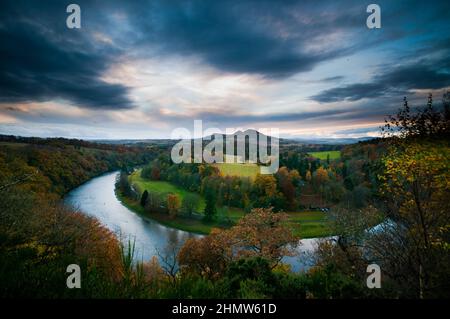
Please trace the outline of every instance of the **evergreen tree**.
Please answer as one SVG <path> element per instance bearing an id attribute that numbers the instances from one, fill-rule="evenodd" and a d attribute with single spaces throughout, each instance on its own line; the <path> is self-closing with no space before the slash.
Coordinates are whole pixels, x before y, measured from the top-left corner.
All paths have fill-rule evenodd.
<path id="1" fill-rule="evenodd" d="M 145 190 L 142 195 L 141 198 L 140 202 L 141 206 L 145 207 L 145 206 L 147 202 L 148 198 L 149 195 L 147 190 Z"/>
<path id="2" fill-rule="evenodd" d="M 206 204 L 204 211 L 205 219 L 207 221 L 211 221 L 216 214 L 217 213 L 216 204 L 216 200 L 214 195 L 211 191 L 207 191 L 205 194 L 205 198 Z"/>

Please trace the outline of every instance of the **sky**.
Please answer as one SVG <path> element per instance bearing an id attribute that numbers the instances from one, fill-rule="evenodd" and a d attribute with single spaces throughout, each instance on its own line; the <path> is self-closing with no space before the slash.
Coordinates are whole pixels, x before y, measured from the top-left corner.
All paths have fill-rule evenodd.
<path id="1" fill-rule="evenodd" d="M 429 93 L 433 94 L 435 104 L 439 104 L 443 93 L 450 89 L 450 1 L 269 1 L 265 0 L 245 1 L 155 1 L 147 0 L 125 1 L 106 0 L 102 1 L 39 1 L 1 0 L 0 5 L 0 133 L 25 136 L 114 139 L 170 138 L 174 129 L 182 127 L 193 131 L 194 120 L 202 120 L 204 129 L 248 129 L 277 128 L 281 137 L 320 138 L 346 138 L 376 136 L 386 116 L 401 107 L 404 95 L 414 107 L 425 105 Z M 381 29 L 370 29 L 366 27 L 367 7 L 372 2 L 381 7 Z M 66 8 L 72 2 L 81 7 L 81 29 L 68 29 Z"/>

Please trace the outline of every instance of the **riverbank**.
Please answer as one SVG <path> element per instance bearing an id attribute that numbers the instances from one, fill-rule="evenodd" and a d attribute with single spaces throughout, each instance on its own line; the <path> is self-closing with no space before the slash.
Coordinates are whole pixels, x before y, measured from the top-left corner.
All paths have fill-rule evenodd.
<path id="1" fill-rule="evenodd" d="M 141 206 L 139 200 L 135 200 L 122 195 L 116 188 L 115 192 L 118 199 L 129 209 L 143 217 L 152 219 L 166 226 L 173 228 L 198 234 L 209 234 L 213 228 L 227 228 L 233 226 L 245 214 L 243 210 L 238 208 L 228 208 L 226 212 L 222 211 L 216 219 L 210 222 L 206 222 L 201 218 L 201 214 L 198 214 L 194 217 L 179 215 L 173 218 L 167 214 L 154 212 L 149 213 Z M 297 212 L 288 212 L 289 218 L 289 223 L 295 234 L 301 238 L 312 238 L 327 237 L 331 235 L 326 213 L 318 211 L 299 211 Z M 164 193 L 170 192 L 178 194 L 182 197 L 187 191 L 167 182 L 144 180 L 140 175 L 140 171 L 136 170 L 130 177 L 130 184 L 135 185 L 141 194 L 145 189 L 149 190 Z M 204 202 L 202 198 L 201 201 L 200 209 L 204 206 Z"/>
<path id="2" fill-rule="evenodd" d="M 172 218 L 168 215 L 154 212 L 150 213 L 146 212 L 144 208 L 140 205 L 139 201 L 136 201 L 125 196 L 120 192 L 116 188 L 115 193 L 117 198 L 123 205 L 143 218 L 149 218 L 156 221 L 161 224 L 165 226 L 193 233 L 206 235 L 210 233 L 211 229 L 218 226 L 213 223 L 208 225 L 198 220 L 180 217 Z"/>

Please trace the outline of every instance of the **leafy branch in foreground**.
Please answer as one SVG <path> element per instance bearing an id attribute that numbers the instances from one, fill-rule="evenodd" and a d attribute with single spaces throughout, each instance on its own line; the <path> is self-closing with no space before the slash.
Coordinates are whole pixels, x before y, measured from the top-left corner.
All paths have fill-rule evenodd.
<path id="1" fill-rule="evenodd" d="M 414 113 L 410 107 L 406 97 L 404 97 L 404 101 L 403 108 L 399 110 L 396 115 L 389 115 L 387 119 L 385 119 L 385 126 L 380 128 L 384 137 L 399 137 L 403 138 L 408 137 L 412 138 L 417 137 L 434 137 L 438 138 L 443 137 L 448 137 L 450 133 L 450 92 L 447 92 L 443 98 L 443 103 L 444 111 L 442 112 L 436 109 L 433 105 L 433 99 L 431 94 L 429 94 L 427 104 L 425 108 L 416 110 Z"/>

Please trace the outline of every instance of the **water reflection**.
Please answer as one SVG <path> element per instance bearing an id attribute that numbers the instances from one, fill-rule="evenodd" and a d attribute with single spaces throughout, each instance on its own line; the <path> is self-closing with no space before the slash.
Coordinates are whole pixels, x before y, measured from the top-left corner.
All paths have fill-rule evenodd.
<path id="1" fill-rule="evenodd" d="M 65 202 L 86 214 L 95 217 L 105 226 L 115 233 L 125 244 L 130 240 L 135 240 L 137 255 L 139 259 L 148 260 L 159 251 L 164 251 L 168 243 L 173 246 L 180 247 L 186 239 L 193 237 L 199 237 L 199 235 L 167 227 L 158 223 L 153 220 L 139 216 L 121 204 L 115 195 L 114 188 L 115 182 L 118 172 L 113 172 L 98 177 L 91 180 L 70 192 L 65 198 Z"/>

